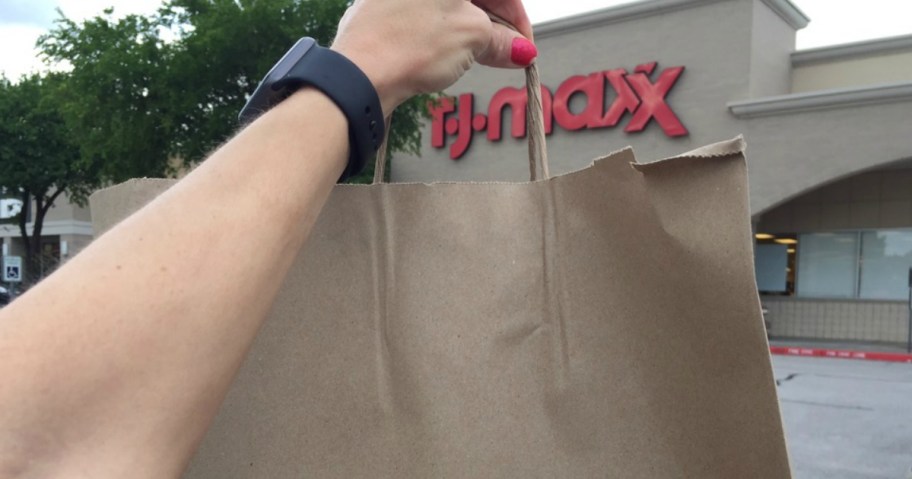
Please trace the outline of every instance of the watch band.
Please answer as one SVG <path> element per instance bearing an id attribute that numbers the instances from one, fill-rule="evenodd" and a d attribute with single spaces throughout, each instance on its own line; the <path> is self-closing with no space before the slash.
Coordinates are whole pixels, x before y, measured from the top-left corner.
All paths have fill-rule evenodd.
<path id="1" fill-rule="evenodd" d="M 319 46 L 313 38 L 303 37 L 291 48 L 264 78 L 239 114 L 239 121 L 243 124 L 249 123 L 303 86 L 311 86 L 321 91 L 340 108 L 348 121 L 350 154 L 348 164 L 340 178 L 340 182 L 361 172 L 369 159 L 373 157 L 383 141 L 385 128 L 382 106 L 374 86 L 360 68 L 341 54 Z"/>
<path id="2" fill-rule="evenodd" d="M 369 159 L 374 157 L 384 138 L 385 128 L 382 107 L 375 87 L 361 69 L 342 54 L 315 44 L 309 50 L 291 69 L 288 74 L 273 85 L 274 90 L 287 89 L 292 92 L 305 85 L 314 87 L 329 97 L 342 111 L 348 120 L 350 153 L 348 164 L 339 182 L 360 173 Z"/>

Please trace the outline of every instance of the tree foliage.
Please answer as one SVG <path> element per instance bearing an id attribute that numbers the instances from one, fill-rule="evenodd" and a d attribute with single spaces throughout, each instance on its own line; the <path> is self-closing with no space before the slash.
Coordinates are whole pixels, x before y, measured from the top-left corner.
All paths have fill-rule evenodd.
<path id="1" fill-rule="evenodd" d="M 38 45 L 55 73 L 24 78 L 15 84 L 4 78 L 0 82 L 0 183 L 8 194 L 32 200 L 36 206 L 31 216 L 21 215 L 20 228 L 33 264 L 39 249 L 44 217 L 56 200 L 65 194 L 80 205 L 97 186 L 136 177 L 174 175 L 179 168 L 203 160 L 209 152 L 232 136 L 238 128 L 237 114 L 266 72 L 300 36 L 312 36 L 325 45 L 331 43 L 337 24 L 351 0 L 167 0 L 155 14 L 117 17 L 111 8 L 99 16 L 78 23 L 60 14 L 53 29 L 39 39 Z M 425 106 L 430 96 L 418 97 L 400 107 L 396 113 L 390 138 L 390 151 L 419 152 L 421 122 L 427 115 Z M 372 166 L 352 182 L 369 182 L 374 172 Z M 34 235 L 26 234 L 26 220 L 34 221 Z"/>
<path id="2" fill-rule="evenodd" d="M 348 5 L 346 0 L 299 1 L 287 0 L 259 1 L 200 0 L 172 0 L 161 12 L 160 23 L 172 31 L 180 28 L 184 33 L 173 58 L 169 89 L 174 94 L 175 120 L 178 126 L 174 139 L 175 152 L 183 157 L 197 160 L 230 136 L 237 129 L 237 114 L 266 72 L 304 32 L 326 45 L 334 36 L 336 24 Z"/>
<path id="3" fill-rule="evenodd" d="M 173 173 L 174 157 L 189 163 L 198 162 L 237 131 L 237 114 L 266 72 L 297 39 L 307 34 L 328 45 L 350 0 L 170 0 L 155 14 L 147 17 L 131 15 L 116 20 L 111 11 L 80 24 L 64 18 L 39 43 L 45 55 L 53 62 L 71 64 L 70 81 L 61 92 L 67 123 L 79 136 L 83 155 L 102 158 L 105 177 L 115 182 L 138 176 L 159 176 Z M 427 97 L 421 97 L 399 108 L 390 140 L 391 151 L 418 152 L 420 141 L 419 127 Z"/>
<path id="4" fill-rule="evenodd" d="M 45 217 L 55 201 L 65 193 L 71 201 L 83 205 L 88 194 L 100 184 L 100 163 L 84 159 L 70 130 L 66 127 L 56 95 L 66 79 L 60 75 L 55 74 L 42 77 L 35 75 L 24 78 L 14 85 L 5 78 L 0 78 L 0 167 L 0 185 L 7 196 L 20 199 L 25 205 L 17 220 L 26 251 L 26 280 L 32 280 L 35 272 L 50 269 L 41 255 L 41 236 Z M 33 232 L 29 235 L 26 226 L 30 219 L 33 223 Z"/>
<path id="5" fill-rule="evenodd" d="M 78 24 L 63 17 L 57 20 L 57 28 L 38 41 L 48 58 L 71 68 L 58 92 L 58 97 L 67 125 L 78 140 L 84 160 L 101 163 L 103 176 L 112 181 L 119 181 L 138 176 L 159 176 L 166 173 L 169 146 L 171 109 L 165 87 L 173 46 L 161 41 L 155 19 L 132 15 L 116 21 L 111 19 L 111 9 L 104 15 Z"/>

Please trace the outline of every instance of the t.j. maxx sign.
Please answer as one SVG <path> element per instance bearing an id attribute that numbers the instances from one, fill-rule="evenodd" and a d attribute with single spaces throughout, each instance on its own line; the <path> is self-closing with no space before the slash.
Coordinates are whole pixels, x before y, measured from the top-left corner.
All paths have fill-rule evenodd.
<path id="1" fill-rule="evenodd" d="M 585 76 L 573 76 L 563 82 L 553 94 L 548 87 L 542 86 L 542 97 L 546 134 L 552 133 L 555 120 L 561 128 L 570 131 L 615 127 L 630 112 L 629 119 L 624 129 L 625 133 L 643 131 L 652 118 L 669 137 L 683 136 L 689 133 L 666 102 L 667 95 L 684 71 L 684 66 L 667 68 L 654 76 L 656 62 L 639 65 L 630 73 L 623 68 L 593 73 Z M 524 116 L 527 100 L 526 89 L 508 87 L 500 90 L 492 97 L 486 113 L 475 113 L 475 95 L 470 93 L 460 95 L 457 103 L 449 98 L 443 98 L 429 105 L 432 118 L 432 146 L 439 149 L 446 146 L 448 136 L 456 136 L 455 141 L 450 146 L 450 157 L 455 160 L 463 156 L 470 145 L 475 132 L 485 131 L 488 141 L 501 140 L 504 109 L 509 106 L 511 114 L 511 134 L 515 139 L 526 136 Z M 586 96 L 585 108 L 577 114 L 570 110 L 570 101 L 577 93 Z M 612 88 L 616 94 L 610 105 L 606 105 L 606 87 Z"/>

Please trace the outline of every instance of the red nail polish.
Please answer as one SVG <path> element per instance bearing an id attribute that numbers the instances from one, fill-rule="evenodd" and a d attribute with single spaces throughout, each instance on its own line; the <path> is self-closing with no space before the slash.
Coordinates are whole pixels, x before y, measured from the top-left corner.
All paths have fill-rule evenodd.
<path id="1" fill-rule="evenodd" d="M 511 59 L 513 63 L 524 67 L 530 65 L 538 55 L 537 47 L 530 41 L 524 38 L 515 38 L 512 42 Z"/>

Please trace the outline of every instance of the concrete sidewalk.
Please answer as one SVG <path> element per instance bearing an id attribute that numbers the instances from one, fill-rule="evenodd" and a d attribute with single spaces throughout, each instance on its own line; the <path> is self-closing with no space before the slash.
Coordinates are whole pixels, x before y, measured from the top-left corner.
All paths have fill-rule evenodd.
<path id="1" fill-rule="evenodd" d="M 794 479 L 906 479 L 912 467 L 912 411 L 912 368 L 906 364 L 869 361 L 833 360 L 822 358 L 774 356 L 772 360 Z"/>

